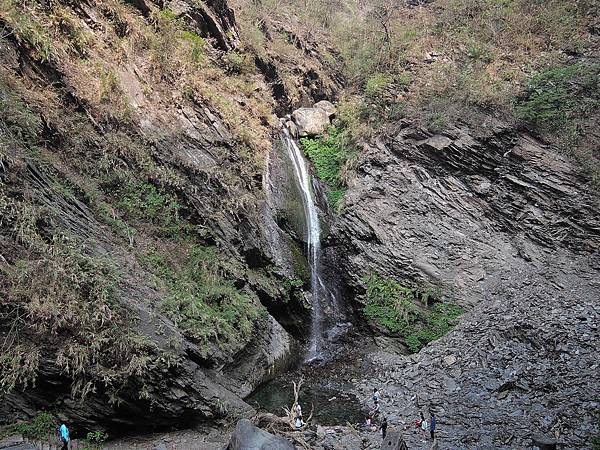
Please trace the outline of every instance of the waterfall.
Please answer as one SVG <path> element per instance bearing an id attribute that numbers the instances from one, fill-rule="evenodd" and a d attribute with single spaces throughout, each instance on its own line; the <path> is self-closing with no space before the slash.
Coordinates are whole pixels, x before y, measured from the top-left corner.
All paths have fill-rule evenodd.
<path id="1" fill-rule="evenodd" d="M 322 311 L 322 302 L 327 293 L 320 278 L 320 257 L 321 253 L 320 242 L 321 229 L 309 171 L 307 162 L 295 139 L 290 134 L 288 130 L 284 129 L 283 141 L 293 166 L 295 175 L 300 189 L 304 211 L 307 235 L 308 257 L 311 273 L 312 311 L 308 361 L 319 357 L 322 349 L 323 322 Z"/>

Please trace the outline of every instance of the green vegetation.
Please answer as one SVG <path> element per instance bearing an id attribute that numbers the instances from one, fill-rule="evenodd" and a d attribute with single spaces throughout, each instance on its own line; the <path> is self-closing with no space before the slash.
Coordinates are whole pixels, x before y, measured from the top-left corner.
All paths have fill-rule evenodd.
<path id="1" fill-rule="evenodd" d="M 55 220 L 52 211 L 27 202 L 15 200 L 5 196 L 0 188 L 0 206 L 3 226 L 13 230 L 13 238 L 23 248 L 13 263 L 0 263 L 0 297 L 4 300 L 0 306 L 0 317 L 10 331 L 5 335 L 0 350 L 0 391 L 4 393 L 33 386 L 36 382 L 42 353 L 54 358 L 54 363 L 64 374 L 72 379 L 72 395 L 76 398 L 84 398 L 100 384 L 104 385 L 114 402 L 118 400 L 118 392 L 135 376 L 141 396 L 146 372 L 152 364 L 172 364 L 165 359 L 155 363 L 154 358 L 161 355 L 161 351 L 132 329 L 134 318 L 121 306 L 118 297 L 119 276 L 111 260 L 89 254 L 72 238 L 46 228 L 41 230 L 39 225 Z"/>
<path id="2" fill-rule="evenodd" d="M 226 60 L 231 69 L 237 73 L 246 73 L 244 74 L 252 73 L 255 69 L 254 65 L 251 59 L 248 55 L 239 52 L 234 51 L 226 53 Z"/>
<path id="3" fill-rule="evenodd" d="M 345 165 L 354 153 L 344 144 L 342 131 L 335 127 L 330 127 L 326 135 L 315 138 L 302 138 L 300 142 L 304 151 L 313 163 L 318 177 L 326 184 L 329 189 L 328 196 L 330 202 L 334 208 L 338 206 L 346 191 L 345 184 L 342 173 Z"/>
<path id="4" fill-rule="evenodd" d="M 174 21 L 178 20 L 178 17 L 176 13 L 172 10 L 168 8 L 164 8 L 159 12 L 159 16 L 161 20 L 168 21 Z"/>
<path id="5" fill-rule="evenodd" d="M 368 318 L 389 331 L 400 336 L 411 352 L 417 352 L 431 341 L 438 339 L 448 332 L 462 313 L 462 309 L 455 305 L 444 303 L 435 303 L 431 306 L 427 306 L 428 301 L 432 296 L 433 292 L 429 289 L 422 292 L 403 286 L 391 279 L 384 278 L 376 274 L 371 274 L 364 279 L 367 286 L 365 314 Z"/>
<path id="6" fill-rule="evenodd" d="M 46 29 L 32 11 L 27 11 L 23 2 L 12 0 L 5 0 L 0 3 L 0 16 L 6 18 L 8 24 L 18 36 L 28 43 L 40 60 L 47 61 L 51 59 L 54 52 L 53 43 L 53 39 Z"/>
<path id="7" fill-rule="evenodd" d="M 99 173 L 99 191 L 87 196 L 93 208 L 106 223 L 114 228 L 123 236 L 130 236 L 133 231 L 128 224 L 141 225 L 153 230 L 161 237 L 178 238 L 185 237 L 191 232 L 192 226 L 180 216 L 183 208 L 176 196 L 165 188 L 170 187 L 178 187 L 182 182 L 181 178 L 167 166 L 158 166 L 151 154 L 147 152 L 137 143 L 132 143 L 128 137 L 120 137 L 112 144 L 117 148 L 105 150 L 107 156 L 101 163 L 109 174 Z M 138 170 L 134 171 L 126 167 L 124 160 L 133 162 Z M 145 180 L 153 179 L 158 181 L 159 186 Z"/>
<path id="8" fill-rule="evenodd" d="M 247 343 L 250 338 L 256 322 L 265 312 L 253 293 L 248 290 L 238 289 L 228 277 L 217 255 L 216 249 L 196 245 L 189 249 L 182 264 L 177 265 L 159 253 L 151 253 L 141 256 L 141 262 L 159 278 L 166 288 L 168 293 L 161 305 L 161 309 L 181 328 L 185 331 L 188 337 L 199 343 L 203 351 L 209 353 L 211 343 L 217 345 L 220 349 L 233 352 Z"/>
<path id="9" fill-rule="evenodd" d="M 384 90 L 392 86 L 394 82 L 394 76 L 388 74 L 380 73 L 376 73 L 368 77 L 366 84 L 365 91 L 367 95 L 377 95 L 381 94 Z"/>
<path id="10" fill-rule="evenodd" d="M 52 414 L 43 411 L 38 413 L 31 421 L 20 422 L 9 426 L 6 431 L 11 434 L 13 433 L 22 435 L 24 437 L 31 439 L 36 439 L 43 440 L 56 434 L 57 428 L 57 422 Z"/>
<path id="11" fill-rule="evenodd" d="M 202 37 L 195 33 L 190 31 L 184 30 L 182 34 L 183 39 L 189 43 L 190 47 L 190 56 L 191 62 L 197 65 L 201 65 L 205 60 L 206 57 L 204 51 L 205 41 Z"/>
<path id="12" fill-rule="evenodd" d="M 519 118 L 536 127 L 547 129 L 564 126 L 568 121 L 573 120 L 578 116 L 588 114 L 600 107 L 600 64 L 590 65 L 581 63 L 574 64 L 546 69 L 533 76 L 528 82 L 523 96 L 517 100 L 516 109 Z"/>
<path id="13" fill-rule="evenodd" d="M 593 1 L 570 2 L 555 0 L 539 3 L 522 0 L 498 1 L 436 0 L 435 7 L 413 8 L 385 0 L 370 0 L 365 2 L 349 1 L 337 12 L 323 31 L 341 51 L 350 92 L 360 92 L 367 107 L 364 111 L 371 117 L 366 121 L 376 128 L 387 121 L 394 121 L 409 111 L 411 117 L 440 128 L 457 119 L 477 119 L 478 111 L 485 110 L 509 119 L 513 117 L 511 100 L 518 91 L 529 70 L 563 61 L 565 51 L 580 52 L 587 46 L 593 45 L 586 28 L 593 16 Z M 409 81 L 400 82 L 398 75 L 410 73 Z"/>
<path id="14" fill-rule="evenodd" d="M 42 123 L 41 118 L 30 109 L 17 94 L 13 91 L 0 78 L 0 144 L 7 146 L 16 144 L 20 147 L 32 150 L 38 145 L 42 128 Z"/>
<path id="15" fill-rule="evenodd" d="M 579 63 L 558 66 L 543 70 L 530 78 L 523 93 L 515 102 L 515 109 L 518 116 L 523 122 L 537 130 L 542 136 L 555 143 L 566 153 L 574 157 L 589 174 L 594 185 L 600 188 L 600 165 L 595 153 L 598 143 L 593 130 L 600 119 L 600 64 Z"/>
<path id="16" fill-rule="evenodd" d="M 149 183 L 133 181 L 125 184 L 120 188 L 116 188 L 113 192 L 117 200 L 116 205 L 125 215 L 129 219 L 139 220 L 154 223 L 166 229 L 180 223 L 179 213 L 181 206 L 178 202 L 176 197 Z"/>
<path id="17" fill-rule="evenodd" d="M 467 51 L 467 55 L 470 59 L 474 60 L 478 60 L 484 63 L 488 64 L 493 61 L 493 55 L 490 49 L 484 45 L 478 44 L 474 44 L 469 47 Z"/>
<path id="18" fill-rule="evenodd" d="M 86 434 L 85 442 L 85 446 L 82 450 L 99 450 L 104 448 L 104 443 L 108 438 L 108 434 L 102 431 L 99 430 L 95 431 L 91 431 Z"/>

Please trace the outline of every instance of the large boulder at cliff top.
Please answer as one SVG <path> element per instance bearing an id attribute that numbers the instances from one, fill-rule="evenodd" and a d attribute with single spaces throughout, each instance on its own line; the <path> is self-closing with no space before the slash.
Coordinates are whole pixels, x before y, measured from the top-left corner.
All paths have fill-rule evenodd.
<path id="1" fill-rule="evenodd" d="M 326 100 L 321 100 L 314 105 L 315 108 L 319 108 L 323 110 L 327 113 L 330 118 L 335 115 L 337 111 L 335 106 L 330 102 Z"/>
<path id="2" fill-rule="evenodd" d="M 310 136 L 314 136 L 322 133 L 326 130 L 330 123 L 329 114 L 324 109 L 316 107 L 310 108 L 299 108 L 292 113 L 292 118 L 296 124 L 298 129 L 298 133 L 300 137 Z"/>
<path id="3" fill-rule="evenodd" d="M 226 450 L 294 450 L 297 448 L 287 440 L 283 438 L 275 436 L 254 426 L 248 419 L 243 419 L 239 421 L 227 447 Z"/>

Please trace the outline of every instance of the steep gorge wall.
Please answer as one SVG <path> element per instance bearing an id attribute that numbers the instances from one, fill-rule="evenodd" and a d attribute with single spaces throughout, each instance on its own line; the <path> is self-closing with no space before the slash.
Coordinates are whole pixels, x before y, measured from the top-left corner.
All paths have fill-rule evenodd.
<path id="1" fill-rule="evenodd" d="M 347 193 L 344 208 L 332 235 L 330 251 L 339 250 L 347 287 L 359 315 L 364 307 L 365 276 L 373 271 L 413 288 L 436 287 L 441 299 L 463 305 L 465 312 L 455 330 L 411 357 L 395 357 L 383 352 L 370 357 L 379 374 L 369 383 L 360 383 L 359 394 L 367 396 L 372 385 L 384 384 L 388 399 L 383 402 L 383 412 L 408 423 L 421 411 L 433 410 L 438 414 L 439 448 L 525 448 L 534 432 L 555 436 L 568 448 L 585 448 L 594 432 L 600 385 L 597 374 L 600 309 L 600 217 L 597 196 L 578 166 L 551 147 L 491 119 L 478 127 L 454 126 L 437 135 L 403 121 L 394 132 L 365 147 Z M 395 335 L 375 326 L 383 350 L 402 353 L 406 350 Z M 406 433 L 407 443 L 418 448 L 422 443 L 417 434 Z"/>
<path id="2" fill-rule="evenodd" d="M 405 123 L 395 136 L 383 137 L 366 148 L 357 165 L 357 173 L 352 182 L 336 232 L 344 246 L 350 286 L 358 287 L 366 265 L 373 270 L 405 279 L 415 285 L 432 285 L 441 287 L 444 295 L 465 305 L 475 305 L 486 291 L 486 277 L 491 274 L 520 268 L 543 268 L 560 264 L 548 264 L 560 252 L 579 258 L 589 258 L 591 267 L 596 267 L 600 232 L 597 200 L 583 175 L 572 161 L 531 137 L 517 132 L 491 120 L 486 128 L 473 129 L 465 126 L 447 129 L 443 134 L 433 134 Z"/>
<path id="3" fill-rule="evenodd" d="M 263 158 L 269 150 L 276 104 L 267 75 L 255 68 L 230 63 L 226 54 L 240 45 L 234 15 L 226 2 L 151 2 L 134 0 L 123 4 L 110 2 L 71 2 L 24 4 L 22 11 L 10 2 L 2 8 L 0 162 L 0 232 L 2 369 L 1 422 L 29 418 L 43 407 L 81 428 L 162 426 L 250 413 L 253 409 L 242 400 L 255 386 L 281 370 L 297 352 L 297 342 L 264 307 L 276 311 L 279 320 L 300 339 L 306 311 L 292 272 L 277 258 L 269 238 L 272 230 L 264 215 Z M 287 309 L 296 311 L 297 317 L 286 323 Z M 252 56 L 241 54 L 242 61 L 252 61 Z"/>

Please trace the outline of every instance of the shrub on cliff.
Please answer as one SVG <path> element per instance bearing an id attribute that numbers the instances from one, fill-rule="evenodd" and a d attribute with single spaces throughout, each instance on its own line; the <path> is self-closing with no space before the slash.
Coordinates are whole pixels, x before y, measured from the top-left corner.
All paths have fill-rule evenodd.
<path id="1" fill-rule="evenodd" d="M 353 151 L 344 143 L 342 131 L 335 127 L 330 127 L 326 134 L 322 136 L 314 138 L 303 138 L 299 141 L 305 153 L 313 163 L 318 177 L 329 187 L 328 198 L 332 206 L 337 207 L 345 194 L 346 188 L 343 176 L 343 169 L 345 165 L 353 155 Z"/>
<path id="2" fill-rule="evenodd" d="M 598 139 L 595 130 L 600 119 L 600 64 L 578 62 L 572 64 L 560 65 L 543 70 L 530 77 L 526 84 L 523 94 L 515 100 L 515 109 L 519 118 L 529 127 L 536 131 L 549 141 L 555 143 L 566 153 L 574 157 L 591 176 L 592 181 L 596 186 L 600 186 L 600 165 L 596 153 Z"/>
<path id="3" fill-rule="evenodd" d="M 541 71 L 533 76 L 528 81 L 523 95 L 516 101 L 516 110 L 519 118 L 533 126 L 545 129 L 564 126 L 567 122 L 576 120 L 577 116 L 589 114 L 600 107 L 600 64 L 575 63 L 568 65 L 555 67 Z"/>
<path id="4" fill-rule="evenodd" d="M 198 344 L 200 348 L 207 356 L 210 352 L 211 346 L 215 346 L 224 351 L 234 353 L 245 346 L 251 337 L 256 325 L 267 313 L 251 290 L 238 289 L 228 275 L 225 262 L 220 260 L 216 249 L 194 244 L 184 254 L 170 255 L 168 251 L 153 251 L 139 257 L 142 264 L 157 276 L 156 282 L 159 286 L 166 289 L 167 293 L 160 306 L 161 310 L 179 327 L 183 330 L 187 337 Z"/>
<path id="5" fill-rule="evenodd" d="M 462 309 L 453 304 L 436 302 L 428 306 L 428 302 L 432 297 L 432 291 L 427 289 L 421 291 L 403 286 L 394 280 L 373 273 L 364 278 L 367 288 L 364 312 L 369 319 L 389 332 L 402 338 L 408 349 L 412 352 L 417 352 L 431 341 L 438 339 L 448 332 L 462 313 Z"/>

